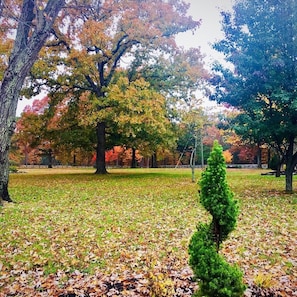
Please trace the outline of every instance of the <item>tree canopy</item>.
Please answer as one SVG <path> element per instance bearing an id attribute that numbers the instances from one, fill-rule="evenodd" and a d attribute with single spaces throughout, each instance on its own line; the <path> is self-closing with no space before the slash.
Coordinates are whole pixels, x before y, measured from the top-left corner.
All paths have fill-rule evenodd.
<path id="1" fill-rule="evenodd" d="M 199 22 L 195 21 L 186 14 L 189 6 L 182 1 L 168 1 L 159 0 L 149 4 L 143 1 L 128 0 L 130 1 L 107 1 L 100 3 L 95 10 L 93 5 L 86 9 L 80 14 L 74 13 L 70 16 L 71 22 L 62 23 L 55 27 L 56 40 L 51 41 L 41 55 L 32 72 L 32 79 L 26 91 L 26 95 L 33 95 L 43 83 L 55 94 L 59 93 L 67 96 L 76 97 L 78 101 L 83 101 L 87 109 L 91 108 L 90 117 L 84 115 L 84 120 L 88 120 L 96 128 L 97 142 L 97 154 L 96 161 L 97 173 L 106 173 L 105 162 L 106 134 L 111 125 L 110 119 L 119 106 L 118 97 L 111 98 L 112 90 L 111 86 L 118 82 L 118 71 L 127 71 L 129 84 L 134 84 L 142 79 L 149 84 L 151 100 L 156 106 L 160 95 L 166 99 L 166 106 L 169 98 L 181 98 L 186 99 L 197 86 L 203 72 L 202 56 L 198 50 L 188 53 L 176 46 L 175 39 L 176 34 L 190 30 L 194 30 L 199 26 Z M 132 97 L 127 96 L 123 98 L 127 106 L 133 105 Z M 142 105 L 142 110 L 147 110 Z"/>
<path id="2" fill-rule="evenodd" d="M 241 110 L 242 114 L 236 118 L 242 129 L 238 129 L 243 135 L 251 137 L 256 143 L 265 143 L 273 147 L 283 159 L 286 166 L 286 192 L 292 192 L 292 174 L 297 161 L 297 154 L 294 148 L 295 139 L 297 135 L 297 128 L 296 106 L 297 102 L 296 93 L 297 66 L 296 61 L 297 46 L 296 42 L 297 28 L 297 16 L 296 12 L 297 2 L 293 0 L 287 1 L 285 6 L 282 1 L 262 1 L 258 0 L 248 1 L 238 0 L 233 7 L 233 13 L 222 12 L 223 18 L 223 28 L 225 35 L 224 39 L 214 45 L 214 48 L 225 55 L 226 61 L 230 63 L 227 67 L 219 64 L 214 65 L 215 74 L 211 80 L 215 90 L 211 97 L 219 102 L 225 102 Z"/>

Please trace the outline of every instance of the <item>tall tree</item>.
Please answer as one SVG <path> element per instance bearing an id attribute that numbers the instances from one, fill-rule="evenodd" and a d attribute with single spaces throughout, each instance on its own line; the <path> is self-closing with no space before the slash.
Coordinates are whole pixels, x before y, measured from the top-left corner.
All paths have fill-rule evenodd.
<path id="1" fill-rule="evenodd" d="M 187 15 L 188 5 L 181 0 L 168 1 L 160 0 L 151 2 L 131 0 L 125 1 L 110 1 L 98 2 L 98 8 L 86 10 L 81 16 L 66 24 L 67 28 L 60 32 L 56 31 L 56 35 L 61 40 L 54 44 L 60 46 L 59 50 L 64 50 L 63 55 L 54 47 L 45 52 L 42 67 L 47 63 L 48 68 L 43 67 L 43 73 L 39 72 L 40 66 L 36 65 L 36 71 L 31 73 L 37 78 L 42 77 L 56 92 L 57 88 L 62 92 L 72 92 L 93 106 L 94 111 L 92 120 L 95 126 L 97 137 L 97 144 L 96 173 L 106 174 L 105 157 L 106 135 L 107 124 L 100 116 L 104 110 L 114 107 L 108 104 L 108 88 L 122 63 L 127 64 L 126 68 L 135 62 L 138 66 L 133 68 L 137 71 L 145 64 L 155 65 L 162 53 L 169 55 L 178 51 L 174 38 L 177 33 L 195 29 L 200 24 Z M 53 61 L 60 60 L 60 65 L 53 76 Z M 162 77 L 162 81 L 166 81 L 166 77 Z M 67 32 L 63 36 L 62 32 Z M 53 77 L 58 78 L 53 81 Z"/>
<path id="2" fill-rule="evenodd" d="M 1 29 L 7 27 L 7 17 L 9 16 L 17 22 L 17 28 L 11 53 L 6 61 L 2 61 L 2 65 L 5 65 L 5 70 L 1 79 L 0 92 L 0 132 L 1 136 L 0 143 L 0 198 L 7 201 L 12 201 L 8 191 L 9 169 L 8 154 L 12 135 L 15 128 L 15 120 L 17 104 L 22 86 L 32 66 L 38 57 L 39 52 L 49 36 L 56 18 L 59 12 L 64 4 L 64 0 L 52 0 L 41 2 L 42 1 L 26 0 L 22 1 L 22 5 L 18 8 L 16 4 L 7 5 L 3 5 L 2 0 L 0 4 L 2 16 L 0 20 L 1 25 Z M 12 15 L 14 11 L 20 12 L 17 16 Z M 11 31 L 7 30 L 7 39 Z M 4 38 L 3 31 L 0 38 Z"/>
<path id="3" fill-rule="evenodd" d="M 274 147 L 282 157 L 286 165 L 286 192 L 293 192 L 292 180 L 293 172 L 297 162 L 297 152 L 295 148 L 295 141 L 297 134 L 297 117 L 296 113 L 297 99 L 296 85 L 297 77 L 297 62 L 296 58 L 297 50 L 297 0 L 287 0 L 285 5 L 281 0 L 267 1 L 256 0 L 250 1 L 238 0 L 233 7 L 234 13 L 223 13 L 223 27 L 226 38 L 214 45 L 217 50 L 225 54 L 226 60 L 234 66 L 228 68 L 218 64 L 213 68 L 218 74 L 211 80 L 216 89 L 213 98 L 219 102 L 226 102 L 240 109 L 245 115 L 246 131 L 255 130 L 250 135 L 254 136 L 256 142 L 263 141 Z M 238 120 L 242 119 L 241 115 Z"/>

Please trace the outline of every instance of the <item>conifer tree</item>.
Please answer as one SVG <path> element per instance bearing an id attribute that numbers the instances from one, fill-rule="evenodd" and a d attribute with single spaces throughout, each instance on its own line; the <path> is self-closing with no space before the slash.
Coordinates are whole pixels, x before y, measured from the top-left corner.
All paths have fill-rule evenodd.
<path id="1" fill-rule="evenodd" d="M 206 169 L 202 174 L 200 182 L 201 191 L 200 192 L 200 203 L 212 214 L 212 220 L 210 224 L 206 224 L 200 223 L 192 237 L 189 246 L 190 264 L 199 283 L 199 290 L 195 296 L 228 297 L 236 297 L 243 296 L 245 288 L 242 281 L 242 272 L 235 266 L 230 266 L 218 252 L 221 244 L 235 228 L 238 214 L 238 208 L 236 202 L 233 198 L 233 194 L 230 189 L 226 181 L 226 168 L 221 146 L 215 141 L 211 154 L 208 160 L 208 165 Z"/>

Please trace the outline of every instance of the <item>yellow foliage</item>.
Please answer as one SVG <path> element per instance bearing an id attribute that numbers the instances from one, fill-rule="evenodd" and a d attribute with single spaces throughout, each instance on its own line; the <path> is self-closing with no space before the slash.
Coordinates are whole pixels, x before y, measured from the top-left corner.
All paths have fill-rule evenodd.
<path id="1" fill-rule="evenodd" d="M 223 152 L 223 157 L 224 155 L 225 162 L 229 164 L 232 163 L 233 157 L 232 153 L 228 150 L 227 150 Z"/>
<path id="2" fill-rule="evenodd" d="M 274 282 L 273 281 L 272 276 L 269 274 L 258 273 L 254 278 L 254 282 L 257 286 L 265 289 L 270 288 L 272 287 Z"/>
<path id="3" fill-rule="evenodd" d="M 174 283 L 172 280 L 162 273 L 157 273 L 155 274 L 151 272 L 149 273 L 150 291 L 150 296 L 153 297 L 166 297 L 173 296 L 175 291 L 174 288 Z"/>
<path id="4" fill-rule="evenodd" d="M 265 102 L 265 103 L 268 107 L 273 109 L 277 109 L 277 106 L 270 98 L 263 94 L 258 94 L 258 99 L 261 101 Z"/>
<path id="5" fill-rule="evenodd" d="M 84 26 L 81 32 L 80 37 L 82 44 L 83 44 L 88 47 L 93 46 L 95 46 L 101 49 L 106 49 L 108 46 L 109 38 L 107 34 L 105 33 L 106 29 L 106 22 L 98 22 L 94 20 L 89 20 L 84 23 Z"/>

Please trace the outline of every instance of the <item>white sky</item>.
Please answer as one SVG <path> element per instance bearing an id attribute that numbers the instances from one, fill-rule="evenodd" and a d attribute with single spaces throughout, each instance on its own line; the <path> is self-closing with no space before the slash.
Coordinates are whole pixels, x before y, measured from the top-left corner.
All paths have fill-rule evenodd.
<path id="1" fill-rule="evenodd" d="M 211 45 L 223 37 L 221 30 L 221 26 L 220 21 L 221 21 L 220 10 L 231 10 L 233 0 L 186 0 L 184 1 L 190 3 L 189 15 L 191 15 L 194 20 L 201 20 L 201 26 L 196 30 L 194 35 L 190 32 L 185 33 L 180 35 L 177 39 L 178 44 L 186 48 L 195 47 L 193 48 L 200 47 L 202 52 L 205 56 L 206 66 L 210 65 L 213 61 L 218 59 L 222 59 L 222 55 L 212 49 Z"/>
<path id="2" fill-rule="evenodd" d="M 213 44 L 223 38 L 223 34 L 221 30 L 221 18 L 220 11 L 231 11 L 233 0 L 184 0 L 190 4 L 189 13 L 193 18 L 195 20 L 201 20 L 201 26 L 196 30 L 194 34 L 190 32 L 178 35 L 177 41 L 178 45 L 183 46 L 186 48 L 196 48 L 200 46 L 201 52 L 204 56 L 205 65 L 206 69 L 210 69 L 213 62 L 217 60 L 223 62 L 223 55 L 212 48 L 212 44 Z M 199 92 L 195 95 L 202 98 L 203 105 L 205 109 L 217 109 L 218 107 L 217 103 L 206 98 Z"/>
<path id="3" fill-rule="evenodd" d="M 183 46 L 186 48 L 194 47 L 192 48 L 200 47 L 202 52 L 205 56 L 205 66 L 208 67 L 214 60 L 218 60 L 223 59 L 221 55 L 212 49 L 211 44 L 219 40 L 222 36 L 220 20 L 221 20 L 220 14 L 220 10 L 231 10 L 233 0 L 184 0 L 191 4 L 189 11 L 189 15 L 193 17 L 194 20 L 202 20 L 201 26 L 196 30 L 194 34 L 190 32 L 185 33 L 180 35 L 177 39 L 178 45 Z M 32 99 L 30 100 L 24 99 L 19 101 L 17 111 L 17 116 L 19 116 L 23 109 L 26 105 L 31 105 L 33 101 Z"/>

